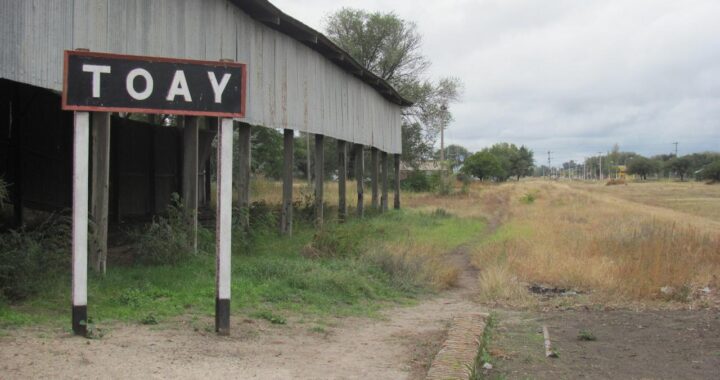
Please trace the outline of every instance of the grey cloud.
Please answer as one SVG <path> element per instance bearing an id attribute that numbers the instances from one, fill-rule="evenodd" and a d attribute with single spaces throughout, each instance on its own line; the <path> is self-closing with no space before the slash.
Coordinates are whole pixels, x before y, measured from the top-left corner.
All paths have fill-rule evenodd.
<path id="1" fill-rule="evenodd" d="M 424 51 L 433 63 L 429 73 L 432 77 L 457 76 L 466 83 L 463 102 L 451 106 L 456 119 L 447 132 L 448 141 L 476 149 L 501 141 L 525 144 L 537 152 L 552 150 L 565 157 L 577 159 L 611 149 L 616 141 L 624 149 L 632 149 L 644 154 L 668 153 L 673 141 L 680 141 L 681 153 L 720 148 L 720 44 L 719 1 L 713 0 L 504 0 L 372 1 L 273 0 L 279 8 L 320 30 L 322 16 L 343 6 L 395 12 L 404 18 L 415 21 L 424 37 Z"/>

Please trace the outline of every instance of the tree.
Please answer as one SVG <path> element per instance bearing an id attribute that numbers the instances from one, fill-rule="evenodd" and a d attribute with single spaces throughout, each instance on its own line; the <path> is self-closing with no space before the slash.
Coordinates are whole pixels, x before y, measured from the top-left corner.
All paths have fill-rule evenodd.
<path id="1" fill-rule="evenodd" d="M 281 178 L 283 162 L 283 137 L 282 133 L 275 129 L 260 127 L 256 127 L 251 129 L 252 154 L 251 167 L 252 172 L 262 174 L 269 178 L 277 179 Z"/>
<path id="2" fill-rule="evenodd" d="M 646 180 L 648 175 L 658 172 L 658 166 L 653 160 L 640 156 L 633 159 L 628 166 L 628 173 L 638 175 L 644 180 Z"/>
<path id="3" fill-rule="evenodd" d="M 424 75 L 430 63 L 420 50 L 422 39 L 414 23 L 401 19 L 395 13 L 368 12 L 358 9 L 344 8 L 326 17 L 326 35 L 346 51 L 364 67 L 388 82 L 404 97 L 414 102 L 414 106 L 406 108 L 403 112 L 403 159 L 407 159 L 415 166 L 421 161 L 429 158 L 433 151 L 426 148 L 434 146 L 438 133 L 452 121 L 452 116 L 447 106 L 458 99 L 462 85 L 458 78 L 443 78 L 436 82 L 426 79 Z"/>
<path id="4" fill-rule="evenodd" d="M 502 178 L 505 174 L 504 169 L 502 168 L 500 160 L 488 150 L 483 150 L 468 157 L 465 161 L 461 171 L 465 174 L 470 175 L 482 180 L 487 179 L 497 179 Z"/>
<path id="5" fill-rule="evenodd" d="M 720 159 L 718 159 L 713 162 L 705 166 L 702 170 L 702 178 L 714 182 L 720 182 Z"/>
<path id="6" fill-rule="evenodd" d="M 689 173 L 691 166 L 692 162 L 689 158 L 685 156 L 686 157 L 679 157 L 671 159 L 665 163 L 666 168 L 671 171 L 676 173 L 680 178 L 681 181 L 684 181 L 684 177 Z"/>
<path id="7" fill-rule="evenodd" d="M 454 170 L 462 165 L 466 158 L 470 156 L 470 152 L 464 147 L 456 144 L 448 145 L 444 150 L 444 154 L 445 160 L 449 162 L 450 167 Z M 439 160 L 440 158 L 440 149 L 435 152 L 434 159 Z"/>
<path id="8" fill-rule="evenodd" d="M 533 152 L 524 146 L 521 146 L 519 149 L 515 148 L 516 150 L 512 154 L 510 158 L 510 174 L 516 177 L 519 182 L 520 178 L 532 174 L 532 168 L 534 163 Z M 516 147 L 513 144 L 512 147 Z"/>
<path id="9" fill-rule="evenodd" d="M 416 123 L 403 123 L 401 132 L 402 150 L 402 160 L 415 169 L 419 168 L 420 164 L 430 158 L 434 147 L 424 138 L 422 127 L 419 123 L 415 122 Z"/>

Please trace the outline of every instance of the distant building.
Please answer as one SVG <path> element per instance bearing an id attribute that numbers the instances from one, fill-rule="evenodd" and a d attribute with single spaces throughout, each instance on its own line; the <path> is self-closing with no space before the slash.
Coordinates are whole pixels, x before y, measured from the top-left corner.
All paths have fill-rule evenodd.
<path id="1" fill-rule="evenodd" d="M 440 172 L 442 168 L 438 161 L 432 160 L 434 161 L 428 161 L 422 162 L 416 169 L 412 166 L 405 162 L 401 162 L 400 167 L 400 180 L 407 178 L 410 173 L 417 170 L 423 172 L 428 175 Z"/>

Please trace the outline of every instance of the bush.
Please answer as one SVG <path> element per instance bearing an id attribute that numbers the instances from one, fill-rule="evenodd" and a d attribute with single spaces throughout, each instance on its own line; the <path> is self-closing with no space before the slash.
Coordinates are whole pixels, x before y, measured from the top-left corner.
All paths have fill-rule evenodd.
<path id="1" fill-rule="evenodd" d="M 430 192 L 433 188 L 433 184 L 429 176 L 425 172 L 417 170 L 413 170 L 408 176 L 408 177 L 401 181 L 401 188 L 406 191 L 417 192 Z"/>
<path id="2" fill-rule="evenodd" d="M 69 217 L 52 214 L 45 222 L 31 230 L 26 229 L 12 230 L 5 234 L 0 235 L 0 297 L 12 301 L 22 300 L 38 292 L 43 284 L 42 280 L 51 278 L 58 273 L 69 268 L 71 245 L 71 221 Z"/>
<path id="3" fill-rule="evenodd" d="M 0 179 L 0 210 L 4 209 L 5 204 L 9 201 L 9 196 L 8 185 L 1 176 Z"/>
<path id="4" fill-rule="evenodd" d="M 150 265 L 176 264 L 186 260 L 194 255 L 193 241 L 195 236 L 191 221 L 191 211 L 187 210 L 182 203 L 178 194 L 173 194 L 171 202 L 167 210 L 167 217 L 155 217 L 149 226 L 130 234 L 136 243 L 136 261 L 143 264 Z M 198 236 L 205 235 L 199 232 Z M 199 249 L 202 244 L 198 244 Z M 199 226 L 199 230 L 203 228 Z"/>

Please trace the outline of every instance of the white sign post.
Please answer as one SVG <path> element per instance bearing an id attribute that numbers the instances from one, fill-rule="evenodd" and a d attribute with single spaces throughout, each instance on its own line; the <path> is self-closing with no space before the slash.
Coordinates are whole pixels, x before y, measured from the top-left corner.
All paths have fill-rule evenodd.
<path id="1" fill-rule="evenodd" d="M 229 335 L 229 324 L 231 289 L 231 246 L 232 188 L 233 119 L 223 118 L 219 122 L 217 154 L 217 183 L 216 246 L 216 263 L 217 267 L 216 276 L 216 332 L 221 335 Z"/>
<path id="2" fill-rule="evenodd" d="M 87 251 L 88 219 L 88 182 L 89 130 L 89 112 L 75 112 L 74 119 L 73 162 L 73 195 L 72 224 L 72 267 L 73 271 L 72 284 L 72 327 L 75 334 L 80 335 L 86 335 L 87 329 Z"/>

